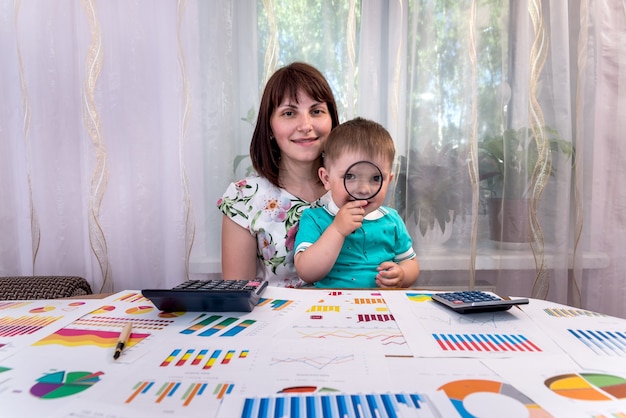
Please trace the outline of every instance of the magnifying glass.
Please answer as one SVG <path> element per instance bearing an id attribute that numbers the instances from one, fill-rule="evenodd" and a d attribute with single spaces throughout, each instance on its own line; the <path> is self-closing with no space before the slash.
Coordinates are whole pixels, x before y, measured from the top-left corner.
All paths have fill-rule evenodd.
<path id="1" fill-rule="evenodd" d="M 368 200 L 373 198 L 379 193 L 382 188 L 383 182 L 383 174 L 377 165 L 369 161 L 359 161 L 348 167 L 344 177 L 344 186 L 349 196 L 355 200 Z"/>

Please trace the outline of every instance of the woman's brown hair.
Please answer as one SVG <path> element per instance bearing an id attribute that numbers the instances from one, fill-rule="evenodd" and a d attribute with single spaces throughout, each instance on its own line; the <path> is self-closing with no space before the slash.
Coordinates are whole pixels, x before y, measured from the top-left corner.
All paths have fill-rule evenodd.
<path id="1" fill-rule="evenodd" d="M 299 90 L 317 101 L 326 103 L 332 120 L 332 128 L 336 127 L 339 123 L 337 107 L 333 93 L 326 79 L 321 72 L 309 64 L 299 62 L 295 62 L 277 70 L 268 81 L 264 90 L 259 109 L 257 120 L 250 147 L 250 157 L 255 171 L 261 176 L 267 179 L 277 187 L 282 187 L 279 183 L 279 168 L 280 150 L 276 141 L 271 139 L 272 134 L 270 122 L 273 112 L 282 102 L 287 97 L 296 103 Z"/>

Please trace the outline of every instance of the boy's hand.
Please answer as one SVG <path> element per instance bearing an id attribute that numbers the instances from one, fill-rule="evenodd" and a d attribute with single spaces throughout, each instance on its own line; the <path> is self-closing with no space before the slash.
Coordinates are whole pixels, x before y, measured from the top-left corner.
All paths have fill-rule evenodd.
<path id="1" fill-rule="evenodd" d="M 368 201 L 350 201 L 340 208 L 332 223 L 332 224 L 339 233 L 345 237 L 352 233 L 354 231 L 362 226 L 365 211 L 364 211 L 363 207 Z"/>
<path id="2" fill-rule="evenodd" d="M 377 269 L 378 273 L 376 277 L 376 283 L 378 287 L 383 288 L 396 288 L 403 287 L 404 271 L 399 265 L 391 261 L 387 261 L 380 264 Z"/>

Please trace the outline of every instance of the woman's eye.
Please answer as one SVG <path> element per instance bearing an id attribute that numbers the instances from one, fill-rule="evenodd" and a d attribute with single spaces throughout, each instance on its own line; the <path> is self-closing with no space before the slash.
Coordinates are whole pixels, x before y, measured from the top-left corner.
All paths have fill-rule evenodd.
<path id="1" fill-rule="evenodd" d="M 283 112 L 283 115 L 289 117 L 293 116 L 294 114 L 294 112 L 292 111 L 287 111 Z"/>

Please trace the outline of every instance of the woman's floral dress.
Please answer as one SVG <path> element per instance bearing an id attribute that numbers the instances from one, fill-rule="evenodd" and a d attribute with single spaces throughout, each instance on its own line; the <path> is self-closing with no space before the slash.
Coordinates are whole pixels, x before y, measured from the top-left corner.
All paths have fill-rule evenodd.
<path id="1" fill-rule="evenodd" d="M 282 188 L 278 188 L 264 178 L 256 176 L 251 176 L 229 185 L 222 197 L 217 202 L 218 209 L 236 223 L 245 228 L 257 239 L 257 277 L 267 279 L 270 285 L 281 287 L 300 287 L 305 284 L 296 274 L 293 262 L 295 237 L 302 211 L 312 205 L 294 196 Z"/>

